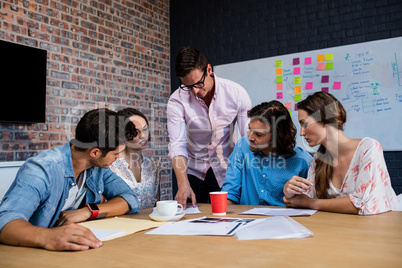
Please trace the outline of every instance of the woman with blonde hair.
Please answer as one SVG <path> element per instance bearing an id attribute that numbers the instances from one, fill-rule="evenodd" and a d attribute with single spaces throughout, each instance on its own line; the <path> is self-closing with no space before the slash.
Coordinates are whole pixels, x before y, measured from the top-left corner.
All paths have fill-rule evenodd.
<path id="1" fill-rule="evenodd" d="M 368 137 L 361 139 L 354 139 L 346 137 L 342 132 L 346 121 L 346 111 L 340 102 L 331 94 L 323 92 L 317 92 L 298 103 L 298 118 L 301 126 L 300 133 L 311 147 L 319 145 L 319 148 L 311 163 L 307 179 L 295 176 L 286 183 L 284 189 L 284 202 L 289 207 L 309 208 L 332 212 L 366 215 L 376 214 L 398 209 L 399 202 L 392 187 L 383 154 L 382 146 L 377 141 Z"/>

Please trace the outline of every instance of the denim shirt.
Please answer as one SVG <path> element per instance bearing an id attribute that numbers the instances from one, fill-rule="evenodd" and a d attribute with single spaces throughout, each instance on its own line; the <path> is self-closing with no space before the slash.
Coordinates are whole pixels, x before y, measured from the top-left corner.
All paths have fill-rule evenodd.
<path id="1" fill-rule="evenodd" d="M 54 226 L 65 203 L 68 197 L 70 188 L 75 184 L 75 176 L 73 170 L 70 142 L 62 146 L 57 146 L 52 150 L 47 150 L 43 151 L 36 156 L 28 159 L 19 170 L 14 181 L 5 195 L 0 206 L 0 230 L 9 222 L 16 219 L 22 219 L 28 221 L 33 225 L 50 228 Z M 88 188 L 84 203 L 100 203 L 102 195 L 108 200 L 118 196 L 123 197 L 130 207 L 129 214 L 137 212 L 139 205 L 138 200 L 133 190 L 118 176 L 109 169 L 95 167 L 87 169 L 87 178 L 86 183 Z"/>
<path id="2" fill-rule="evenodd" d="M 228 192 L 227 198 L 241 205 L 285 206 L 283 199 L 284 195 L 283 190 L 285 183 L 295 175 L 306 178 L 312 158 L 307 152 L 296 146 L 292 154 L 286 157 L 282 156 L 276 156 L 272 154 L 265 156 L 260 152 L 253 153 L 249 148 L 249 142 L 247 137 L 243 137 L 238 141 L 230 158 L 225 181 L 221 190 Z"/>

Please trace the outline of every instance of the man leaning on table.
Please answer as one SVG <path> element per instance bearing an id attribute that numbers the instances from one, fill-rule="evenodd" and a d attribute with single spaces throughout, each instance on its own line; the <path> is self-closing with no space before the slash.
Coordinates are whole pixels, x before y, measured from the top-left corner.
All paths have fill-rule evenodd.
<path id="1" fill-rule="evenodd" d="M 62 146 L 57 146 L 53 149 L 43 151 L 36 156 L 28 159 L 19 170 L 13 183 L 0 204 L 0 242 L 5 244 L 34 247 L 42 247 L 49 250 L 84 250 L 102 246 L 101 241 L 96 238 L 89 229 L 74 223 L 92 219 L 137 212 L 139 204 L 138 200 L 133 191 L 124 181 L 108 168 L 118 158 L 125 147 L 125 133 L 136 133 L 135 126 L 130 122 L 126 123 L 122 120 L 118 120 L 117 113 L 106 109 L 96 109 L 88 112 L 82 117 L 76 128 L 75 139 Z M 102 195 L 109 201 L 99 205 Z"/>
<path id="2" fill-rule="evenodd" d="M 225 178 L 228 158 L 233 150 L 236 139 L 234 134 L 236 122 L 242 136 L 247 134 L 247 112 L 251 107 L 251 101 L 245 89 L 238 84 L 229 80 L 217 77 L 212 71 L 212 67 L 202 53 L 196 49 L 189 47 L 184 47 L 176 57 L 175 68 L 176 75 L 180 78 L 182 84 L 171 96 L 168 102 L 167 109 L 169 140 L 169 157 L 172 162 L 178 185 L 178 191 L 175 198 L 185 209 L 187 200 L 189 197 L 194 207 L 196 202 L 209 203 L 209 191 L 219 191 Z"/>
<path id="3" fill-rule="evenodd" d="M 280 101 L 263 102 L 247 112 L 250 119 L 248 137 L 243 137 L 238 141 L 230 158 L 225 180 L 221 191 L 228 191 L 228 199 L 229 203 L 248 205 L 285 206 L 283 199 L 284 195 L 283 190 L 284 184 L 295 175 L 306 178 L 312 157 L 306 152 L 299 147 L 295 146 L 296 142 L 296 128 L 293 123 L 288 111 Z"/>

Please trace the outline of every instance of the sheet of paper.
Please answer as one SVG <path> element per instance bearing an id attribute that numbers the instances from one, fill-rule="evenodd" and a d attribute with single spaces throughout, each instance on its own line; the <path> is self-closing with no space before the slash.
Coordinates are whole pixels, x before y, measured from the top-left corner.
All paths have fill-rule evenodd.
<path id="1" fill-rule="evenodd" d="M 310 216 L 316 213 L 318 211 L 316 210 L 308 209 L 304 209 L 284 208 L 254 208 L 252 209 L 238 214 L 251 215 L 255 215 L 276 216 Z"/>
<path id="2" fill-rule="evenodd" d="M 125 234 L 125 232 L 120 230 L 110 230 L 94 229 L 90 228 L 91 231 L 99 240 L 104 241 L 107 239 L 111 239 L 116 236 L 119 236 Z"/>
<path id="3" fill-rule="evenodd" d="M 136 232 L 153 228 L 160 226 L 164 224 L 164 222 L 157 222 L 150 220 L 143 220 L 127 218 L 122 218 L 116 217 L 114 218 L 109 218 L 90 221 L 83 222 L 78 224 L 86 227 L 90 229 L 106 230 L 110 230 L 114 231 L 118 230 L 124 232 L 118 235 L 108 238 L 102 239 L 100 240 L 105 241 L 120 237 L 131 234 Z"/>
<path id="4" fill-rule="evenodd" d="M 313 233 L 302 225 L 290 218 L 285 216 L 278 216 L 276 217 L 271 217 L 257 220 L 243 227 L 239 228 L 236 233 L 236 239 L 241 240 L 273 239 L 297 238 L 301 238 L 308 237 L 313 235 Z"/>
<path id="5" fill-rule="evenodd" d="M 226 236 L 230 236 L 234 234 L 240 226 L 245 225 L 255 220 L 256 219 L 229 218 L 204 217 L 190 220 L 175 222 L 169 222 L 166 224 L 148 232 L 145 234 L 162 235 L 205 235 Z"/>
<path id="6" fill-rule="evenodd" d="M 202 212 L 199 210 L 198 206 L 194 207 L 191 205 L 189 206 L 187 206 L 185 210 L 184 209 L 184 213 L 187 215 L 192 214 L 198 214 Z"/>

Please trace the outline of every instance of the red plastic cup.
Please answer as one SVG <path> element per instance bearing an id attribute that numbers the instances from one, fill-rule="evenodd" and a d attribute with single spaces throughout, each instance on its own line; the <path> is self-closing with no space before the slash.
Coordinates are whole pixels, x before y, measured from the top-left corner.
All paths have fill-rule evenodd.
<path id="1" fill-rule="evenodd" d="M 223 192 L 222 191 L 218 192 L 210 192 L 210 196 L 211 202 L 212 211 L 213 215 L 222 216 L 222 215 L 226 215 L 227 207 L 227 192 Z"/>

